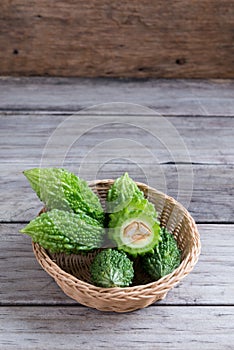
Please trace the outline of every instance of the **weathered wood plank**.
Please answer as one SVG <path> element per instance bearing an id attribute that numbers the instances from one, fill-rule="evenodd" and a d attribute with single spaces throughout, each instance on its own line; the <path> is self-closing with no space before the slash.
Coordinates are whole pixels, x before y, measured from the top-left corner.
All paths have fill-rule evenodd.
<path id="1" fill-rule="evenodd" d="M 77 117 L 68 119 L 64 116 L 32 115 L 5 116 L 1 115 L 0 143 L 2 199 L 0 221 L 13 221 L 30 220 L 40 208 L 40 203 L 32 192 L 22 174 L 23 169 L 39 166 L 63 166 L 78 174 L 88 180 L 99 178 L 115 178 L 127 170 L 135 180 L 147 183 L 152 186 L 175 197 L 185 205 L 189 204 L 193 186 L 193 194 L 189 209 L 196 220 L 201 221 L 233 221 L 233 188 L 232 184 L 234 156 L 233 118 L 199 118 L 187 117 L 182 118 L 172 117 L 168 119 L 148 116 L 140 121 L 132 116 L 113 117 L 95 116 Z"/>
<path id="2" fill-rule="evenodd" d="M 234 80 L 217 80 L 213 81 L 203 80 L 155 80 L 151 79 L 146 81 L 130 80 L 93 79 L 39 78 L 14 78 L 0 77 L 0 109 L 5 110 L 23 110 L 28 111 L 32 110 L 71 111 L 77 111 L 95 105 L 95 109 L 92 109 L 92 113 L 118 114 L 142 114 L 146 113 L 139 105 L 148 107 L 155 111 L 164 115 L 212 115 L 225 116 L 234 115 L 234 101 L 233 97 L 234 85 Z M 122 102 L 117 106 L 112 104 L 118 102 Z M 106 104 L 103 106 L 97 106 L 101 104 Z M 130 106 L 126 104 L 136 104 Z"/>
<path id="3" fill-rule="evenodd" d="M 180 200 L 185 204 L 194 186 L 192 201 L 189 209 L 197 221 L 225 221 L 232 220 L 233 186 L 230 180 L 233 176 L 233 165 L 223 168 L 222 164 L 233 163 L 234 157 L 233 137 L 232 133 L 234 118 L 224 118 L 220 122 L 219 118 L 199 118 L 200 125 L 192 118 L 171 118 L 172 123 L 161 128 L 158 134 L 157 128 L 159 123 L 157 118 L 149 117 L 148 129 L 157 134 L 155 136 L 138 127 L 128 127 L 124 124 L 105 124 L 105 117 L 95 117 L 94 122 L 99 127 L 89 130 L 78 139 L 77 130 L 87 130 L 91 119 L 87 118 L 69 123 L 65 128 L 61 128 L 53 143 L 51 136 L 58 125 L 65 120 L 65 116 L 55 116 L 51 118 L 43 115 L 36 116 L 32 115 L 24 116 L 1 116 L 1 136 L 0 140 L 2 198 L 0 219 L 4 221 L 30 220 L 38 210 L 40 205 L 21 173 L 26 168 L 43 165 L 50 166 L 64 166 L 88 180 L 96 178 L 115 178 L 125 171 L 129 172 L 136 180 L 145 182 L 177 198 L 178 192 L 178 174 L 182 174 Z M 186 150 L 181 142 L 177 143 L 177 133 L 170 128 L 175 127 L 186 143 L 191 160 L 205 165 L 189 165 Z M 168 140 L 170 149 L 159 141 L 164 129 L 165 143 Z M 130 119 L 118 118 L 118 121 L 133 121 L 132 116 Z M 173 161 L 177 163 L 171 165 L 166 163 Z M 45 147 L 48 140 L 52 143 Z M 194 174 L 194 182 L 192 178 L 192 170 Z M 220 141 L 217 149 L 217 140 Z M 180 164 L 181 161 L 188 164 Z M 116 139 L 117 135 L 121 140 Z M 216 163 L 221 165 L 216 167 Z M 170 135 L 169 141 L 167 135 Z"/>
<path id="4" fill-rule="evenodd" d="M 201 236 L 202 250 L 198 263 L 193 271 L 175 288 L 169 292 L 165 300 L 162 301 L 158 304 L 165 305 L 234 305 L 234 277 L 233 273 L 234 257 L 233 253 L 234 237 L 234 225 L 200 225 L 198 227 Z M 0 238 L 0 253 L 1 305 L 25 305 L 36 304 L 41 305 L 45 304 L 50 305 L 79 305 L 68 297 L 62 292 L 54 281 L 38 264 L 32 252 L 31 241 L 29 237 L 18 233 L 19 229 L 23 227 L 23 224 L 1 224 L 0 229 L 1 233 Z"/>
<path id="5" fill-rule="evenodd" d="M 110 178 L 115 178 L 121 175 L 126 171 L 137 181 L 143 182 L 174 197 L 189 209 L 191 214 L 197 222 L 233 222 L 234 192 L 232 181 L 234 170 L 234 166 L 209 166 L 193 165 L 192 168 L 187 165 L 167 165 L 155 166 L 151 164 L 132 164 L 125 161 L 121 162 L 111 162 L 103 165 L 86 163 L 80 169 L 78 164 L 74 163 L 65 163 L 65 167 L 73 171 L 87 180 Z M 12 164 L 10 165 L 6 164 L 0 165 L 1 183 L 1 200 L 0 221 L 14 222 L 21 221 L 29 221 L 38 213 L 42 206 L 40 202 L 23 175 L 22 170 L 33 167 L 32 163 L 29 167 L 27 163 L 19 164 Z M 33 164 L 39 166 L 39 162 Z M 192 170 L 193 178 L 191 178 L 191 171 Z"/>
<path id="6" fill-rule="evenodd" d="M 149 0 L 139 1 L 125 1 L 121 0 L 116 3 L 111 3 L 107 0 L 77 1 L 39 1 L 32 0 L 29 7 L 25 0 L 2 0 L 0 20 L 1 29 L 0 38 L 0 75 L 39 75 L 96 77 L 100 76 L 123 77 L 210 78 L 229 78 L 234 77 L 233 46 L 233 0 L 215 0 L 193 1 L 192 7 L 184 0 L 166 3 L 162 0 L 155 2 Z"/>
<path id="7" fill-rule="evenodd" d="M 126 158 L 136 163 L 150 163 L 158 164 L 175 162 L 174 163 L 234 164 L 234 140 L 233 136 L 234 118 L 204 117 L 176 117 L 166 118 L 158 116 L 143 116 L 138 118 L 134 116 L 84 116 L 76 115 L 70 116 L 58 115 L 54 116 L 31 114 L 29 115 L 14 115 L 8 116 L 0 115 L 0 155 L 2 163 L 32 164 L 36 161 L 49 162 L 60 163 L 64 161 L 71 164 L 84 162 L 103 164 L 111 159 Z"/>
<path id="8" fill-rule="evenodd" d="M 232 349 L 234 341 L 234 307 L 204 307 L 152 307 L 127 314 L 102 313 L 84 308 L 64 307 L 56 308 L 36 307 L 32 308 L 4 307 L 1 311 L 0 341 L 3 349 L 67 349 L 81 348 L 90 349 L 114 349 L 118 348 L 143 349 L 153 349 L 157 348 L 164 349 L 197 349 L 201 347 L 205 350 L 219 349 L 224 350 Z"/>

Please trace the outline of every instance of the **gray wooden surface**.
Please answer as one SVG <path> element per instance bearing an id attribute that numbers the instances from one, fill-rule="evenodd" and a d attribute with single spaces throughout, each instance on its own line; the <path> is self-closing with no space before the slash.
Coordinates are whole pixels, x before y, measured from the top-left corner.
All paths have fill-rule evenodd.
<path id="1" fill-rule="evenodd" d="M 211 80 L 207 81 L 197 80 L 174 80 L 170 79 L 152 80 L 145 80 L 143 84 L 141 80 L 121 80 L 97 79 L 93 80 L 87 79 L 65 78 L 18 78 L 0 77 L 0 109 L 10 111 L 52 111 L 56 112 L 65 111 L 77 111 L 81 109 L 104 103 L 122 102 L 136 104 L 151 108 L 166 115 L 203 115 L 234 116 L 234 102 L 233 98 L 234 80 Z M 101 108 L 101 113 L 104 111 L 109 114 L 114 113 L 113 106 L 106 106 Z M 121 114 L 126 114 L 126 106 L 124 106 Z"/>
<path id="2" fill-rule="evenodd" d="M 75 79 L 20 79 L 0 78 L 0 182 L 1 190 L 0 213 L 0 276 L 1 282 L 0 349 L 68 349 L 81 348 L 90 349 L 126 347 L 133 349 L 198 349 L 232 349 L 234 342 L 234 277 L 233 270 L 234 222 L 233 218 L 234 210 L 233 194 L 234 188 L 234 81 L 123 81 Z M 30 188 L 22 173 L 23 169 L 49 164 L 56 166 L 64 166 L 78 173 L 88 180 L 94 178 L 114 178 L 127 170 L 134 179 L 148 183 L 179 199 L 186 205 L 198 224 L 202 245 L 202 252 L 198 263 L 193 271 L 162 301 L 142 310 L 127 314 L 102 313 L 82 306 L 66 296 L 39 265 L 33 255 L 30 238 L 18 233 L 19 229 L 35 216 L 42 206 Z M 74 111 L 104 102 L 109 103 L 113 101 L 126 103 L 110 104 L 87 110 L 69 119 Z M 125 105 L 129 102 L 151 107 L 150 111 L 135 105 Z M 76 139 L 78 129 L 87 131 Z M 62 125 L 63 136 L 56 134 Z M 175 129 L 179 133 L 180 143 L 176 136 Z M 166 121 L 159 116 L 159 112 L 165 116 Z M 163 134 L 171 136 L 169 140 L 165 139 Z M 145 122 L 145 128 L 141 127 L 140 121 Z M 93 121 L 97 124 L 93 129 Z"/>
<path id="3" fill-rule="evenodd" d="M 219 306 L 215 307 L 187 307 L 181 306 L 165 307 L 159 306 L 145 309 L 126 315 L 118 315 L 100 312 L 82 307 L 3 307 L 1 316 L 4 320 L 4 335 L 2 339 L 2 344 L 5 349 L 67 349 L 104 349 L 123 349 L 127 347 L 131 349 L 163 349 L 174 350 L 181 349 L 185 350 L 190 349 L 196 350 L 200 347 L 205 350 L 222 349 L 233 349 L 234 337 L 233 317 L 234 309 L 233 305 L 227 308 Z"/>

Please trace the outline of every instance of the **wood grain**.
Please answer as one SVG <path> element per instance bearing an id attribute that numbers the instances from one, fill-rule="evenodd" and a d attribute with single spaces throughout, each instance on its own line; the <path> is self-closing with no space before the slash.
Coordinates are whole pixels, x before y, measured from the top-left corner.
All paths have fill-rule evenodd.
<path id="1" fill-rule="evenodd" d="M 0 168 L 0 179 L 2 187 L 2 199 L 0 215 L 0 220 L 13 222 L 29 220 L 38 212 L 41 206 L 40 202 L 30 188 L 21 172 L 27 168 L 42 166 L 63 166 L 89 181 L 98 178 L 116 178 L 126 171 L 136 180 L 146 183 L 176 198 L 185 205 L 189 204 L 189 210 L 196 220 L 202 222 L 224 222 L 233 221 L 233 188 L 232 184 L 234 159 L 233 118 L 203 117 L 169 117 L 166 124 L 158 117 L 145 115 L 143 119 L 130 116 L 80 116 L 67 121 L 67 116 L 59 115 L 35 114 L 31 113 L 26 115 L 1 115 L 0 150 L 1 163 Z M 143 127 L 137 127 L 128 124 L 136 124 L 143 120 Z M 92 123 L 97 126 L 91 128 Z M 81 137 L 76 136 L 81 132 Z M 148 127 L 148 131 L 142 128 Z M 56 137 L 55 131 L 59 132 Z"/>
<path id="2" fill-rule="evenodd" d="M 234 257 L 233 253 L 234 239 L 233 210 L 233 118 L 234 112 L 233 81 L 183 81 L 151 80 L 140 82 L 131 80 L 122 81 L 78 79 L 0 78 L 0 160 L 0 182 L 1 190 L 0 213 L 0 266 L 0 349 L 72 349 L 76 348 L 95 349 L 127 348 L 132 349 L 232 349 L 234 342 L 234 281 L 233 273 Z M 40 165 L 43 150 L 53 131 L 71 112 L 90 106 L 94 103 L 113 102 L 139 103 L 164 113 L 183 138 L 191 156 L 194 177 L 192 199 L 189 209 L 196 220 L 204 223 L 198 225 L 202 244 L 202 252 L 198 263 L 193 271 L 159 303 L 130 314 L 101 313 L 81 306 L 63 294 L 51 277 L 40 267 L 33 255 L 30 238 L 17 232 L 38 213 L 41 205 L 22 174 L 22 169 Z M 154 186 L 162 189 L 166 183 L 166 192 L 176 197 L 178 188 L 178 168 L 187 179 L 182 184 L 186 186 L 181 193 L 185 200 L 191 189 L 191 164 L 186 161 L 181 147 L 175 146 L 175 137 L 170 138 L 170 148 L 176 156 L 177 164 L 173 163 L 172 155 L 159 142 L 143 132 L 109 125 L 89 131 L 68 148 L 63 163 L 62 150 L 70 139 L 66 129 L 58 143 L 46 156 L 49 164 L 57 166 L 63 165 L 89 179 L 119 176 L 125 169 L 137 180 L 145 182 L 150 181 Z M 103 118 L 110 115 L 114 117 L 125 116 L 125 122 L 131 114 L 135 121 L 146 116 L 143 107 L 123 104 L 109 104 L 90 111 L 83 111 L 78 128 L 88 124 L 91 115 Z M 108 135 L 112 138 L 118 136 L 135 139 L 135 146 L 115 143 L 103 149 L 96 144 L 107 140 Z M 14 26 L 23 21 L 21 1 L 4 2 L 1 9 L 0 22 L 9 7 L 17 4 L 18 20 L 12 24 L 11 31 L 16 31 Z M 158 157 L 155 162 L 136 141 L 142 142 Z M 158 125 L 158 119 L 151 114 L 151 122 L 146 119 L 148 127 L 154 130 Z M 25 12 L 29 14 L 40 5 L 32 2 Z M 68 15 L 72 3 L 68 0 L 64 17 Z M 112 156 L 115 148 L 120 158 Z M 29 41 L 33 38 L 34 26 L 30 36 Z M 25 34 L 19 29 L 18 36 Z M 56 9 L 62 5 L 58 0 Z M 183 2 L 174 2 L 174 6 Z M 208 224 L 213 221 L 220 224 Z M 54 16 L 60 13 L 53 11 Z M 55 4 L 51 2 L 48 7 Z"/>
<path id="3" fill-rule="evenodd" d="M 88 180 L 108 178 L 115 178 L 127 171 L 137 181 L 146 183 L 172 196 L 186 206 L 189 204 L 188 208 L 191 214 L 197 222 L 233 222 L 233 217 L 234 197 L 232 180 L 234 171 L 234 166 L 209 166 L 193 165 L 192 169 L 194 177 L 192 182 L 190 177 L 191 173 L 191 167 L 187 165 L 180 165 L 176 167 L 172 165 L 164 165 L 159 167 L 149 164 L 132 164 L 124 161 L 115 163 L 111 162 L 101 167 L 99 163 L 93 164 L 86 163 L 81 172 L 78 165 L 74 164 L 65 164 L 66 168 L 71 170 Z M 30 187 L 26 179 L 22 173 L 22 169 L 30 168 L 34 166 L 40 166 L 39 162 L 29 165 L 26 162 L 19 165 L 15 164 L 8 164 L 0 165 L 1 198 L 0 211 L 0 221 L 5 222 L 29 221 L 41 210 L 42 204 Z M 183 177 L 183 182 L 178 188 L 178 170 Z"/>
<path id="4" fill-rule="evenodd" d="M 139 117 L 122 115 L 118 116 L 81 116 L 76 114 L 71 116 L 57 115 L 52 116 L 47 114 L 39 115 L 32 113 L 27 115 L 23 114 L 7 116 L 0 114 L 0 155 L 2 163 L 29 165 L 39 161 L 59 163 L 63 162 L 79 164 L 83 161 L 102 164 L 110 160 L 124 158 L 137 163 L 150 164 L 187 163 L 211 165 L 218 164 L 234 164 L 234 140 L 233 136 L 234 118 L 205 117 L 201 116 L 196 118 L 187 116 L 182 118 L 176 117 L 165 118 L 160 116 L 153 116 L 143 115 Z"/>
<path id="5" fill-rule="evenodd" d="M 159 307 L 153 307 L 127 314 L 119 315 L 107 313 L 103 313 L 85 308 L 74 308 L 68 307 L 54 308 L 38 307 L 23 308 L 15 307 L 1 308 L 0 340 L 4 349 L 62 349 L 72 349 L 81 347 L 87 349 L 111 349 L 116 348 L 155 349 L 155 345 L 161 349 L 197 349 L 201 347 L 205 350 L 219 349 L 223 350 L 232 349 L 234 341 L 234 307 L 225 308 L 221 307 L 212 308 L 208 307 Z"/>
<path id="6" fill-rule="evenodd" d="M 88 107 L 95 106 L 95 108 L 89 109 L 88 113 L 98 114 L 125 114 L 123 115 L 134 114 L 158 113 L 169 116 L 172 115 L 179 116 L 183 115 L 222 116 L 234 116 L 234 101 L 233 97 L 234 85 L 234 80 L 178 80 L 152 79 L 141 81 L 137 80 L 89 79 L 55 78 L 16 78 L 0 77 L 0 109 L 8 112 L 12 111 L 52 111 L 49 113 L 54 113 L 74 111 L 76 112 Z M 151 108 L 147 112 L 145 107 Z M 84 109 L 81 113 L 87 113 Z"/>
<path id="7" fill-rule="evenodd" d="M 161 301 L 160 305 L 234 305 L 234 279 L 233 270 L 234 258 L 233 254 L 234 236 L 234 225 L 219 225 L 199 224 L 198 228 L 201 236 L 202 250 L 198 263 L 193 271 L 175 288 L 169 292 L 165 300 Z M 1 305 L 74 305 L 78 305 L 75 301 L 66 296 L 60 289 L 51 277 L 40 267 L 35 258 L 32 251 L 31 241 L 29 237 L 17 232 L 24 226 L 24 224 L 0 224 L 0 258 L 1 300 Z"/>
<path id="8" fill-rule="evenodd" d="M 94 0 L 87 2 L 83 0 L 76 2 L 72 0 L 64 1 L 31 1 L 29 6 L 26 0 L 2 0 L 0 23 L 1 28 L 0 43 L 0 75 L 40 75 L 96 77 L 101 76 L 124 77 L 209 78 L 234 78 L 233 17 L 233 1 L 206 0 L 202 1 L 196 0 L 190 5 L 187 0 L 165 2 L 161 0 L 156 2 L 148 0 L 120 1 L 112 3 L 106 0 Z"/>

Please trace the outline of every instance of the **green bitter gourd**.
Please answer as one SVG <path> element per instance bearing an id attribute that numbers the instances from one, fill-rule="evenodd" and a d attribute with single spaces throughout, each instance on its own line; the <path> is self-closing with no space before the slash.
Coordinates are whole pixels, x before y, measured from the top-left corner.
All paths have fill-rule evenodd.
<path id="1" fill-rule="evenodd" d="M 168 231 L 164 228 L 161 229 L 161 241 L 154 249 L 154 254 L 146 254 L 143 258 L 143 266 L 146 272 L 155 280 L 157 280 L 166 275 L 171 273 L 175 269 L 179 266 L 181 259 L 181 253 L 177 245 L 177 243 L 173 235 Z"/>
<path id="2" fill-rule="evenodd" d="M 42 214 L 33 220 L 24 228 L 20 232 L 29 235 L 34 242 L 38 243 L 43 247 L 53 253 L 58 253 L 63 252 L 68 254 L 91 250 L 95 248 L 100 248 L 102 244 L 104 235 L 104 229 L 97 220 L 94 219 L 82 212 L 76 214 L 74 213 L 55 209 Z"/>
<path id="3" fill-rule="evenodd" d="M 115 211 L 110 215 L 109 226 L 109 238 L 116 244 L 118 248 L 132 255 L 133 256 L 142 255 L 148 252 L 153 252 L 153 248 L 157 245 L 160 239 L 160 227 L 157 218 L 157 213 L 153 204 L 149 202 L 131 178 L 126 174 L 116 181 L 118 185 L 113 184 L 109 191 L 110 195 L 108 193 L 108 199 L 115 197 L 115 193 L 117 192 L 118 204 L 119 211 Z M 120 194 L 123 188 L 128 189 L 121 197 Z M 112 187 L 114 187 L 114 192 L 112 188 Z"/>
<path id="4" fill-rule="evenodd" d="M 103 222 L 104 214 L 102 207 L 98 198 L 90 188 L 86 182 L 67 170 L 60 168 L 34 168 L 23 172 L 30 183 L 31 186 L 38 196 L 45 204 L 47 209 L 57 209 L 71 211 L 78 213 L 82 211 L 101 222 Z"/>
<path id="5" fill-rule="evenodd" d="M 134 196 L 136 196 L 143 199 L 144 198 L 144 194 L 143 193 L 138 187 L 134 181 L 129 177 L 128 173 L 125 173 L 125 174 L 115 180 L 115 181 L 109 190 L 107 196 L 107 208 L 109 213 L 117 212 L 124 209 L 130 203 Z"/>
<path id="6" fill-rule="evenodd" d="M 97 286 L 108 288 L 115 287 L 126 287 L 130 285 L 134 276 L 133 263 L 127 256 L 124 252 L 114 250 L 110 249 L 105 249 L 96 255 L 90 267 L 91 277 L 93 283 Z"/>

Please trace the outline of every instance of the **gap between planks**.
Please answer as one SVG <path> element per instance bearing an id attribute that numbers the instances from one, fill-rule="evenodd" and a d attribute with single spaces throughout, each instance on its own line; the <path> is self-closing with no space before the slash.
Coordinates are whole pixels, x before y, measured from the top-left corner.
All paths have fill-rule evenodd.
<path id="1" fill-rule="evenodd" d="M 0 117 L 29 116 L 42 116 L 40 115 L 47 116 L 57 116 L 66 117 L 73 116 L 77 115 L 77 117 L 81 116 L 85 117 L 90 116 L 101 116 L 105 117 L 105 114 L 98 112 L 92 112 L 88 110 L 86 112 L 82 108 L 58 111 L 57 108 L 49 110 L 50 109 L 33 109 L 35 108 L 25 110 L 18 108 L 5 109 L 0 107 Z M 196 120 L 200 118 L 207 119 L 214 118 L 225 118 L 230 119 L 234 118 L 234 115 L 229 115 L 221 114 L 223 115 L 215 114 L 208 114 L 210 115 L 202 114 L 171 114 L 163 114 L 159 115 L 154 112 L 158 112 L 153 110 L 151 114 L 141 113 L 133 112 L 135 113 L 119 113 L 115 112 L 113 113 L 110 111 L 106 113 L 106 116 L 110 115 L 113 117 L 131 117 L 133 116 L 137 118 L 145 118 L 143 117 L 156 118 L 162 116 L 168 118 L 196 118 Z"/>

